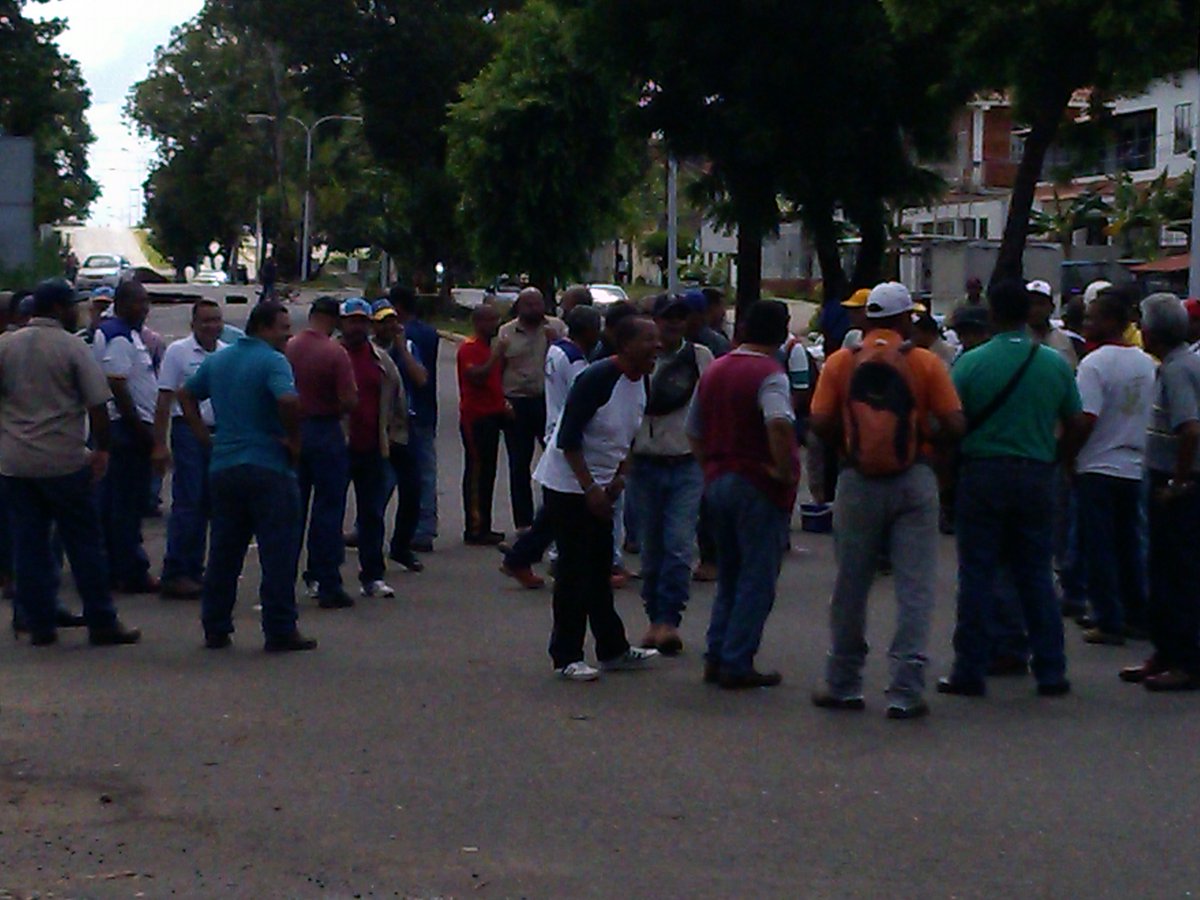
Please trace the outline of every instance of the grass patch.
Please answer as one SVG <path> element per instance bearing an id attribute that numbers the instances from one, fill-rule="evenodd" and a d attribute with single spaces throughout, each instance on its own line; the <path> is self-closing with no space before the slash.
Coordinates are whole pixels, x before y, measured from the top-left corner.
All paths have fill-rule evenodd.
<path id="1" fill-rule="evenodd" d="M 134 233 L 139 245 L 151 268 L 158 270 L 163 270 L 174 273 L 174 266 L 153 246 L 148 229 L 134 229 Z"/>

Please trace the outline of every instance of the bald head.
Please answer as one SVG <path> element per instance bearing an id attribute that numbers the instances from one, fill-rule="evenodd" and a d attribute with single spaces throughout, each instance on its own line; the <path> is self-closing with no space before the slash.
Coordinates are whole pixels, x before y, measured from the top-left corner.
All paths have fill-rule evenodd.
<path id="1" fill-rule="evenodd" d="M 527 325 L 536 325 L 545 319 L 545 302 L 542 292 L 534 287 L 529 287 L 522 290 L 516 299 L 516 313 L 518 318 Z"/>

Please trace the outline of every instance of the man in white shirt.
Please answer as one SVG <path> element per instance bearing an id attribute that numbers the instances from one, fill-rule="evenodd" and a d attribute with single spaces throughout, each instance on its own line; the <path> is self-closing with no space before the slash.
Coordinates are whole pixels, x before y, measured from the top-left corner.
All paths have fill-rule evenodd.
<path id="1" fill-rule="evenodd" d="M 1128 635 L 1144 633 L 1147 628 L 1141 504 L 1143 469 L 1148 425 L 1154 401 L 1155 363 L 1145 352 L 1124 342 L 1123 337 L 1129 325 L 1129 305 L 1116 292 L 1104 291 L 1086 307 L 1084 328 L 1086 338 L 1099 346 L 1080 363 L 1077 380 L 1087 424 L 1087 436 L 1076 462 L 1080 543 L 1086 558 L 1087 594 L 1091 603 L 1094 625 L 1083 634 L 1087 643 L 1122 645 Z"/>
<path id="2" fill-rule="evenodd" d="M 154 445 L 153 426 L 157 401 L 158 383 L 152 356 L 140 334 L 151 307 L 144 285 L 131 281 L 122 283 L 115 293 L 112 317 L 104 319 L 94 335 L 93 352 L 108 380 L 114 398 L 109 405 L 112 427 L 111 461 L 107 475 L 101 485 L 101 510 L 113 582 L 117 589 L 126 593 L 153 593 L 159 590 L 159 581 L 149 574 L 149 562 L 143 548 L 141 520 L 150 495 L 152 474 L 151 455 Z"/>
<path id="3" fill-rule="evenodd" d="M 173 463 L 172 504 L 167 526 L 167 544 L 162 573 L 162 597 L 173 599 L 198 599 L 201 595 L 209 518 L 209 469 L 210 449 L 202 445 L 187 424 L 175 395 L 196 371 L 207 357 L 228 346 L 219 339 L 224 326 L 221 306 L 214 300 L 199 300 L 192 306 L 192 335 L 171 344 L 165 351 L 158 378 L 158 396 L 154 426 L 156 443 L 151 457 L 157 472 L 164 473 L 167 465 Z M 201 419 L 210 432 L 216 427 L 211 400 L 200 404 Z"/>

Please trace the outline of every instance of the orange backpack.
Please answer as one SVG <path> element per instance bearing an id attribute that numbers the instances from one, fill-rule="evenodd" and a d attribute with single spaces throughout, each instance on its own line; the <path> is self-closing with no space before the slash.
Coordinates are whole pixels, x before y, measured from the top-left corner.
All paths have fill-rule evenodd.
<path id="1" fill-rule="evenodd" d="M 844 429 L 849 464 L 866 477 L 880 477 L 897 475 L 911 468 L 917 461 L 919 452 L 919 427 L 914 376 L 907 357 L 913 346 L 907 343 L 897 346 L 882 342 L 873 344 L 869 339 L 860 350 L 856 350 L 844 412 Z"/>

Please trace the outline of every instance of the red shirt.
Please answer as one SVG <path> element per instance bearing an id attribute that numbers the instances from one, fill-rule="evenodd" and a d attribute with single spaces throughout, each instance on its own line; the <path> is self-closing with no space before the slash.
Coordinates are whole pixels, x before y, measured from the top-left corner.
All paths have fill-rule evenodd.
<path id="1" fill-rule="evenodd" d="M 349 446 L 351 451 L 361 453 L 380 452 L 380 416 L 383 375 L 378 361 L 369 343 L 365 342 L 357 347 L 346 347 L 358 391 L 358 402 L 349 417 Z"/>
<path id="2" fill-rule="evenodd" d="M 355 387 L 354 374 L 349 358 L 342 345 L 324 334 L 311 329 L 307 329 L 289 339 L 285 354 L 293 370 L 304 417 L 340 417 L 342 413 L 339 397 L 342 392 L 353 393 Z"/>
<path id="3" fill-rule="evenodd" d="M 466 340 L 460 347 L 457 354 L 457 366 L 460 400 L 460 418 L 464 425 L 485 416 L 503 414 L 507 407 L 502 386 L 502 367 L 498 364 L 492 367 L 484 384 L 480 385 L 467 378 L 467 370 L 487 363 L 492 353 L 490 345 L 475 336 Z"/>

